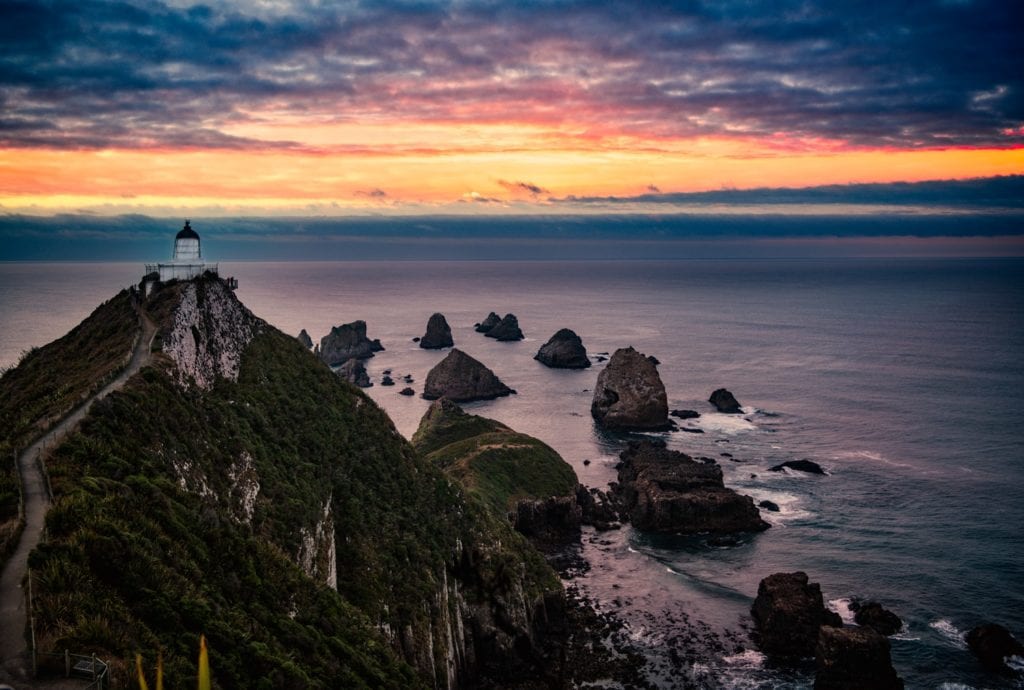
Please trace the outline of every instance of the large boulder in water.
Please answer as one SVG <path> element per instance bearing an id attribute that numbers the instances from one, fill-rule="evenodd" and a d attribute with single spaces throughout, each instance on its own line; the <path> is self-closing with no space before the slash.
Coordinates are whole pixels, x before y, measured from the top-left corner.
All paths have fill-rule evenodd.
<path id="1" fill-rule="evenodd" d="M 769 527 L 750 497 L 741 495 L 724 486 L 721 468 L 717 464 L 698 462 L 683 453 L 667 449 L 662 442 L 633 442 L 621 453 L 618 468 L 618 485 L 615 490 L 624 512 L 635 528 L 646 531 L 689 534 L 702 533 L 724 534 L 763 530 Z"/>
<path id="2" fill-rule="evenodd" d="M 709 398 L 709 402 L 714 405 L 719 412 L 731 414 L 740 414 L 742 411 L 740 404 L 731 392 L 724 388 L 720 388 L 715 390 Z"/>
<path id="3" fill-rule="evenodd" d="M 871 628 L 883 636 L 888 636 L 898 633 L 902 628 L 903 624 L 900 618 L 894 613 L 886 609 L 879 602 L 851 603 L 851 608 L 854 612 L 854 620 L 858 625 Z"/>
<path id="4" fill-rule="evenodd" d="M 372 386 L 370 379 L 363 363 L 357 359 L 349 359 L 343 363 L 336 373 L 346 380 L 360 387 L 365 388 Z"/>
<path id="5" fill-rule="evenodd" d="M 419 347 L 427 349 L 439 349 L 453 346 L 453 342 L 451 329 L 443 314 L 435 313 L 429 318 L 425 335 L 419 340 Z"/>
<path id="6" fill-rule="evenodd" d="M 587 355 L 586 350 L 580 337 L 573 330 L 563 328 L 554 334 L 546 344 L 542 346 L 534 358 L 549 367 L 556 368 L 582 369 L 592 365 Z"/>
<path id="7" fill-rule="evenodd" d="M 824 625 L 820 627 L 816 648 L 816 672 L 814 690 L 860 690 L 869 688 L 873 690 L 903 690 L 904 684 L 892 666 L 889 642 L 885 637 L 873 629 L 860 627 L 841 628 Z"/>
<path id="8" fill-rule="evenodd" d="M 351 323 L 333 327 L 330 332 L 321 339 L 319 353 L 322 360 L 331 366 L 336 366 L 350 359 L 363 359 L 372 357 L 374 352 L 385 350 L 379 340 L 369 340 L 366 335 L 367 327 L 365 321 L 358 320 Z"/>
<path id="9" fill-rule="evenodd" d="M 599 425 L 606 429 L 619 431 L 640 430 L 663 430 L 671 427 L 668 417 L 668 409 L 666 392 L 655 365 L 650 359 L 632 347 L 617 349 L 608 364 L 598 377 L 591 406 L 592 415 Z"/>
<path id="10" fill-rule="evenodd" d="M 1023 674 L 1019 671 L 1007 664 L 1010 657 L 1019 657 L 1019 661 L 1015 665 L 1018 669 L 1024 666 L 1024 647 L 1006 628 L 999 624 L 989 623 L 974 628 L 968 632 L 965 639 L 968 646 L 986 668 L 993 672 L 1018 676 Z"/>
<path id="11" fill-rule="evenodd" d="M 466 402 L 478 400 L 487 400 L 511 394 L 513 391 L 498 379 L 496 375 L 479 361 L 457 349 L 452 349 L 445 358 L 428 373 L 422 396 L 429 401 L 444 397 L 456 402 Z"/>
<path id="12" fill-rule="evenodd" d="M 818 640 L 819 628 L 823 625 L 842 627 L 841 617 L 825 607 L 818 583 L 810 583 L 807 574 L 803 572 L 789 573 L 775 573 L 761 580 L 751 612 L 760 637 L 760 646 L 763 652 L 772 656 L 787 658 L 809 657 L 814 655 Z"/>
<path id="13" fill-rule="evenodd" d="M 475 331 L 485 334 L 496 326 L 501 322 L 501 318 L 494 312 L 490 312 L 486 318 L 482 322 L 475 324 Z"/>
<path id="14" fill-rule="evenodd" d="M 517 317 L 510 313 L 505 316 L 498 324 L 485 332 L 485 336 L 504 342 L 516 341 L 524 339 L 524 335 L 519 327 Z"/>

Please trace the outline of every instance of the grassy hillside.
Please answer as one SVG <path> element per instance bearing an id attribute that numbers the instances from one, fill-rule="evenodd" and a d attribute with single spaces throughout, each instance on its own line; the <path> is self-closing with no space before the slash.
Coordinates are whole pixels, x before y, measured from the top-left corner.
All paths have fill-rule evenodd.
<path id="1" fill-rule="evenodd" d="M 358 389 L 338 379 L 293 338 L 268 328 L 246 346 L 237 381 L 220 380 L 208 393 L 177 384 L 172 362 L 164 356 L 95 408 L 79 430 L 48 461 L 57 501 L 47 518 L 49 541 L 32 554 L 37 635 L 43 648 L 94 652 L 114 660 L 123 683 L 136 650 L 151 657 L 162 648 L 173 686 L 189 686 L 199 633 L 208 635 L 215 683 L 221 687 L 406 687 L 446 685 L 456 667 L 502 674 L 519 636 L 530 628 L 534 603 L 562 590 L 556 576 L 530 546 L 504 523 L 462 496 L 463 490 L 401 438 L 384 412 Z M 168 321 L 168 301 L 157 299 L 160 323 Z M 451 639 L 455 631 L 466 636 L 463 650 Z M 336 568 L 337 592 L 324 583 Z"/>
<path id="2" fill-rule="evenodd" d="M 432 405 L 424 417 L 412 440 L 414 446 L 430 460 L 463 485 L 497 515 L 503 516 L 519 500 L 573 495 L 577 482 L 575 472 L 554 450 L 536 438 L 516 432 L 497 421 L 466 413 L 453 402 L 441 400 Z"/>
<path id="3" fill-rule="evenodd" d="M 57 421 L 98 390 L 127 364 L 140 329 L 129 291 L 125 290 L 100 306 L 80 324 L 63 337 L 49 344 L 26 352 L 17 366 L 3 373 L 0 379 L 0 558 L 9 551 L 8 537 L 12 536 L 17 518 L 18 493 L 13 454 L 33 442 Z"/>

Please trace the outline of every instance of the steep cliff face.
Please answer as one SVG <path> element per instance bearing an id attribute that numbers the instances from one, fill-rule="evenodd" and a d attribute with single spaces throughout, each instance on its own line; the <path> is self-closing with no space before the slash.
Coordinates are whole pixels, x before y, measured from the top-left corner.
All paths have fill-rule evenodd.
<path id="1" fill-rule="evenodd" d="M 214 677 L 222 687 L 417 687 L 457 687 L 485 678 L 532 672 L 541 652 L 534 641 L 545 620 L 557 616 L 561 584 L 534 549 L 404 441 L 385 414 L 358 389 L 339 379 L 301 344 L 251 315 L 217 279 L 205 278 L 164 287 L 144 306 L 162 327 L 162 357 L 95 408 L 80 430 L 57 450 L 49 463 L 57 501 L 48 518 L 49 542 L 33 555 L 36 631 L 42 648 L 94 651 L 113 661 L 127 683 L 135 651 L 163 649 L 170 677 L 187 677 L 198 634 L 205 632 L 213 650 Z"/>
<path id="2" fill-rule="evenodd" d="M 177 379 L 184 384 L 193 383 L 201 389 L 209 390 L 217 378 L 237 380 L 243 352 L 254 336 L 266 327 L 266 323 L 256 317 L 240 303 L 228 287 L 220 280 L 210 277 L 189 281 L 181 285 L 170 318 L 166 319 L 161 334 L 163 352 L 175 362 Z"/>

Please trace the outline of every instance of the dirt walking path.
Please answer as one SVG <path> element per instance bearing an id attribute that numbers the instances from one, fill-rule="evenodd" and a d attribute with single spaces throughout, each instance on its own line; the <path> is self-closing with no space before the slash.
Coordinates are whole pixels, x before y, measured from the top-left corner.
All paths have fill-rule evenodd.
<path id="1" fill-rule="evenodd" d="M 21 585 L 26 572 L 29 553 L 37 546 L 41 538 L 46 513 L 50 505 L 47 489 L 38 459 L 45 449 L 55 447 L 81 422 L 93 404 L 123 386 L 126 381 L 150 361 L 151 346 L 157 327 L 140 311 L 143 328 L 128 365 L 119 375 L 91 398 L 77 408 L 18 456 L 18 470 L 22 482 L 25 516 L 25 527 L 15 551 L 4 565 L 0 583 L 0 681 L 23 684 L 31 678 L 31 662 L 25 636 L 26 624 L 26 598 Z"/>

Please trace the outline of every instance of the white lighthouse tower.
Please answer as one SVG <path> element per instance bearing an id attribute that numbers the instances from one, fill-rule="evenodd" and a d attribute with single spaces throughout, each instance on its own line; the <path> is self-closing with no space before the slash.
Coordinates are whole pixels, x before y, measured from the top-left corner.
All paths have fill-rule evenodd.
<path id="1" fill-rule="evenodd" d="M 148 292 L 150 286 L 156 282 L 165 282 L 173 280 L 188 280 L 209 273 L 218 276 L 218 263 L 205 263 L 202 258 L 200 235 L 190 226 L 190 221 L 186 220 L 184 226 L 177 234 L 175 238 L 173 257 L 170 261 L 144 265 L 146 274 L 143 280 L 143 286 L 144 294 Z M 232 278 L 228 278 L 229 287 L 237 287 L 237 282 Z"/>

